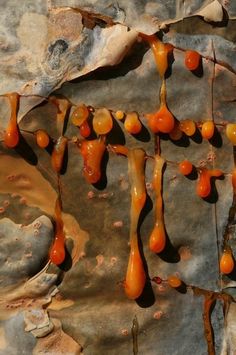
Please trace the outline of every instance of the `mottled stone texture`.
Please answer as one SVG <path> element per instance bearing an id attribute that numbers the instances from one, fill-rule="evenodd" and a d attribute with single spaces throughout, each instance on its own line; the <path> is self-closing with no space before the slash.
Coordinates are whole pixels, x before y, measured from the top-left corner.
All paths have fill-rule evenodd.
<path id="1" fill-rule="evenodd" d="M 67 166 L 61 178 L 63 211 L 68 253 L 66 263 L 60 268 L 47 264 L 49 250 L 53 237 L 53 214 L 57 191 L 57 178 L 51 167 L 50 152 L 37 147 L 33 135 L 23 131 L 45 128 L 54 140 L 60 135 L 61 127 L 56 118 L 57 110 L 54 104 L 39 97 L 21 97 L 19 123 L 23 136 L 20 147 L 11 151 L 0 143 L 0 245 L 0 354 L 51 354 L 116 355 L 127 355 L 133 352 L 131 328 L 135 314 L 139 322 L 138 342 L 139 354 L 152 355 L 205 355 L 207 351 L 202 318 L 203 297 L 197 297 L 189 290 L 182 294 L 164 285 L 153 284 L 138 302 L 127 300 L 122 285 L 126 270 L 129 251 L 130 194 L 126 158 L 111 153 L 107 154 L 102 184 L 95 187 L 86 183 L 82 173 L 83 163 L 78 147 L 70 141 L 68 148 Z M 67 96 L 73 103 L 83 102 L 88 105 L 139 112 L 146 127 L 142 113 L 154 111 L 159 104 L 158 94 L 161 82 L 155 67 L 152 54 L 146 43 L 137 40 L 139 31 L 151 34 L 164 27 L 163 40 L 175 46 L 173 62 L 167 76 L 167 99 L 169 108 L 178 120 L 189 118 L 199 121 L 211 118 L 211 86 L 214 52 L 216 59 L 213 95 L 213 111 L 215 122 L 219 123 L 225 120 L 235 122 L 236 109 L 235 90 L 235 26 L 236 6 L 234 1 L 136 1 L 24 0 L 20 1 L 0 1 L 0 93 L 18 91 L 25 94 L 48 95 L 57 88 L 56 94 Z M 221 291 L 218 259 L 232 198 L 230 170 L 234 167 L 232 146 L 225 136 L 224 129 L 218 128 L 221 136 L 214 144 L 202 140 L 199 134 L 175 144 L 163 135 L 161 143 L 163 157 L 176 163 L 186 158 L 198 166 L 205 161 L 208 167 L 220 168 L 226 172 L 225 179 L 216 181 L 217 192 L 211 200 L 204 201 L 195 195 L 196 181 L 180 176 L 175 165 L 168 164 L 164 174 L 163 192 L 166 227 L 170 242 L 168 252 L 157 256 L 148 250 L 148 240 L 154 221 L 154 193 L 150 186 L 153 168 L 153 160 L 147 160 L 146 173 L 148 203 L 140 230 L 143 250 L 150 278 L 158 275 L 164 279 L 176 271 L 187 284 L 214 291 Z M 212 315 L 216 354 L 235 354 L 235 305 L 231 304 L 228 316 L 228 326 L 225 330 L 221 304 L 218 300 Z M 146 128 L 137 138 L 124 132 L 123 123 L 116 121 L 114 130 L 108 136 L 108 143 L 125 143 L 129 148 L 142 147 L 150 155 L 154 155 L 154 138 Z M 195 49 L 203 55 L 202 73 L 193 73 L 184 68 L 184 49 Z M 9 116 L 8 99 L 0 97 L 0 133 L 6 128 Z M 224 279 L 225 289 L 235 297 L 235 277 Z M 79 131 L 69 121 L 64 134 L 69 137 L 77 135 Z M 210 13 L 210 23 L 203 20 L 206 5 L 216 6 Z M 83 17 L 92 13 L 90 21 L 84 22 Z M 233 230 L 232 247 L 235 243 Z M 211 22 L 218 16 L 217 23 Z"/>

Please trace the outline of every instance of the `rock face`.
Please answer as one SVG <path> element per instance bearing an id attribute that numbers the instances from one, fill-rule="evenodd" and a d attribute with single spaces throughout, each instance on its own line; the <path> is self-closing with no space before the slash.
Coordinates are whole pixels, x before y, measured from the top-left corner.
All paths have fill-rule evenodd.
<path id="1" fill-rule="evenodd" d="M 14 149 L 8 149 L 2 142 L 10 115 L 9 99 L 0 96 L 0 213 L 2 218 L 0 222 L 0 354 L 75 354 L 94 355 L 139 354 L 152 355 L 213 354 L 209 337 L 209 315 L 206 310 L 212 299 L 217 300 L 211 314 L 216 354 L 235 354 L 235 323 L 234 319 L 235 273 L 225 276 L 219 273 L 219 261 L 226 236 L 235 255 L 235 206 L 231 184 L 231 174 L 235 160 L 232 145 L 225 134 L 225 123 L 235 123 L 235 24 L 236 8 L 233 1 L 114 1 L 55 0 L 49 1 L 11 0 L 0 4 L 4 11 L 0 11 L 0 94 L 13 91 L 21 92 L 18 117 L 20 144 Z M 168 108 L 179 122 L 189 118 L 198 123 L 197 133 L 192 136 L 184 135 L 180 141 L 170 140 L 167 134 L 161 135 L 161 155 L 167 162 L 163 177 L 163 194 L 165 223 L 168 240 L 166 251 L 157 255 L 149 250 L 149 237 L 155 223 L 155 206 L 156 198 L 152 183 L 156 142 L 144 114 L 154 112 L 159 106 L 159 93 L 162 81 L 156 69 L 152 51 L 138 33 L 152 34 L 158 31 L 162 40 L 174 46 L 173 55 L 166 78 Z M 147 202 L 140 218 L 140 246 L 145 263 L 148 280 L 155 277 L 156 282 L 147 282 L 144 294 L 136 301 L 126 299 L 123 287 L 129 255 L 130 211 L 131 199 L 127 157 L 114 154 L 114 145 L 120 144 L 130 149 L 143 148 L 146 153 L 145 175 L 147 192 Z M 102 162 L 102 177 L 98 184 L 91 185 L 84 178 L 85 162 L 81 152 L 81 134 L 70 118 L 75 106 L 81 103 L 89 106 L 89 119 L 92 127 L 93 108 L 108 108 L 113 114 L 113 128 L 106 138 L 107 149 Z M 54 206 L 61 191 L 66 251 L 66 261 L 58 267 L 49 262 L 49 251 L 54 239 L 56 224 Z M 203 199 L 196 195 L 197 174 L 202 167 L 223 170 L 224 178 L 214 180 L 211 198 Z M 54 143 L 62 134 L 69 138 L 64 165 L 59 179 L 52 167 L 51 156 Z M 115 118 L 115 110 L 138 113 L 143 128 L 140 134 L 129 134 L 125 128 L 124 121 Z M 184 64 L 186 49 L 197 50 L 202 56 L 202 64 L 196 72 L 188 71 Z M 213 118 L 217 128 L 216 139 L 207 141 L 201 137 L 201 123 Z M 179 173 L 177 164 L 184 159 L 190 160 L 198 169 L 189 179 Z M 46 149 L 38 148 L 34 133 L 39 129 L 47 130 L 52 141 Z M 166 280 L 170 274 L 180 277 L 184 283 L 180 289 L 171 289 Z M 51 93 L 61 100 L 69 99 L 72 106 L 63 119 L 62 101 L 47 98 Z M 205 333 L 202 314 L 205 314 Z M 96 139 L 94 132 L 88 139 Z"/>
<path id="2" fill-rule="evenodd" d="M 51 221 L 45 216 L 41 216 L 34 221 L 33 223 L 26 226 L 22 225 L 17 225 L 8 218 L 3 218 L 0 222 L 0 233 L 1 251 L 0 255 L 1 265 L 0 275 L 1 283 L 1 287 L 3 288 L 10 285 L 24 282 L 28 278 L 38 273 L 47 262 L 47 255 L 53 239 L 53 227 Z"/>

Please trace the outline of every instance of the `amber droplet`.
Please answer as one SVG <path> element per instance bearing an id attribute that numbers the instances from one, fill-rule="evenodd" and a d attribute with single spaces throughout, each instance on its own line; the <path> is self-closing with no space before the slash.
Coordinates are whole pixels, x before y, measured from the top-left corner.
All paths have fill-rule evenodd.
<path id="1" fill-rule="evenodd" d="M 230 248 L 225 250 L 224 251 L 221 257 L 220 262 L 220 269 L 221 273 L 225 274 L 229 274 L 233 271 L 234 267 L 234 259 L 231 251 Z"/>
<path id="2" fill-rule="evenodd" d="M 201 56 L 198 52 L 191 50 L 187 50 L 185 53 L 185 65 L 188 69 L 192 71 L 197 69 L 198 68 L 200 64 Z"/>
<path id="3" fill-rule="evenodd" d="M 88 119 L 89 115 L 89 111 L 86 105 L 82 104 L 77 106 L 76 107 L 71 116 L 71 121 L 75 126 L 79 126 L 79 127 Z"/>
<path id="4" fill-rule="evenodd" d="M 181 286 L 182 284 L 182 283 L 181 279 L 174 275 L 170 275 L 168 278 L 168 282 L 169 286 L 173 288 L 177 288 Z"/>
<path id="5" fill-rule="evenodd" d="M 125 115 L 123 111 L 119 110 L 117 111 L 116 111 L 114 115 L 116 119 L 121 120 L 123 119 Z"/>
<path id="6" fill-rule="evenodd" d="M 181 120 L 180 123 L 180 127 L 181 131 L 183 131 L 187 136 L 191 136 L 195 134 L 196 130 L 196 125 L 194 121 L 189 119 L 184 119 L 186 120 Z"/>
<path id="7" fill-rule="evenodd" d="M 188 175 L 192 172 L 193 166 L 191 162 L 187 160 L 185 160 L 179 163 L 179 172 L 183 175 L 187 176 Z"/>
<path id="8" fill-rule="evenodd" d="M 201 131 L 202 137 L 208 140 L 212 138 L 214 134 L 215 130 L 215 126 L 213 121 L 212 120 L 208 120 L 210 121 L 207 121 L 202 124 L 202 128 Z"/>
<path id="9" fill-rule="evenodd" d="M 226 135 L 229 140 L 230 140 L 233 145 L 236 145 L 236 124 L 235 124 L 229 123 L 231 124 L 227 124 L 226 129 Z"/>
<path id="10" fill-rule="evenodd" d="M 103 135 L 109 133 L 111 130 L 113 126 L 113 122 L 111 114 L 109 110 L 105 108 L 101 108 L 96 110 L 93 119 L 93 128 L 95 132 L 99 135 Z"/>
<path id="11" fill-rule="evenodd" d="M 49 144 L 50 140 L 49 136 L 45 130 L 40 129 L 35 132 L 36 140 L 37 145 L 41 148 L 46 148 Z"/>
<path id="12" fill-rule="evenodd" d="M 137 113 L 135 112 L 129 112 L 131 113 L 127 113 L 124 124 L 124 127 L 126 131 L 132 134 L 139 134 L 142 129 L 142 125 L 140 121 Z"/>

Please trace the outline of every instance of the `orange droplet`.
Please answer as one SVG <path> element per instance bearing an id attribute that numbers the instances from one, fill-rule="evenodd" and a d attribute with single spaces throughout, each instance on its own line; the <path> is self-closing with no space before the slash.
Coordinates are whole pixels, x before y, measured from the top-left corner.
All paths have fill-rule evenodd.
<path id="1" fill-rule="evenodd" d="M 232 253 L 230 249 L 228 250 L 229 249 L 225 250 L 224 251 L 222 255 L 220 261 L 220 269 L 221 273 L 225 274 L 229 274 L 233 271 L 234 267 L 234 259 Z"/>
<path id="2" fill-rule="evenodd" d="M 187 50 L 185 53 L 185 65 L 188 69 L 192 71 L 197 69 L 199 66 L 201 58 L 200 54 L 198 52 L 191 50 Z"/>
<path id="3" fill-rule="evenodd" d="M 89 141 L 83 140 L 80 146 L 80 151 L 83 158 L 84 162 L 83 172 L 86 179 L 89 183 L 93 184 L 99 181 L 101 177 L 101 164 L 102 158 L 106 148 L 105 144 L 103 140 L 95 139 L 97 140 L 91 140 Z"/>
<path id="4" fill-rule="evenodd" d="M 185 176 L 190 174 L 192 172 L 193 166 L 191 162 L 187 160 L 185 160 L 179 163 L 179 172 L 184 175 L 185 175 Z"/>
<path id="5" fill-rule="evenodd" d="M 141 295 L 145 285 L 146 281 L 146 275 L 144 270 L 143 263 L 138 247 L 137 243 L 133 244 L 131 241 L 131 247 L 128 265 L 127 270 L 126 277 L 124 285 L 125 292 L 128 298 L 132 299 L 136 299 Z"/>
<path id="6" fill-rule="evenodd" d="M 89 111 L 86 105 L 82 104 L 78 106 L 76 106 L 76 107 L 72 114 L 71 119 L 72 123 L 76 126 L 80 126 L 86 121 L 89 116 Z"/>
<path id="7" fill-rule="evenodd" d="M 158 226 L 157 222 L 150 236 L 149 243 L 149 247 L 152 252 L 159 253 L 163 251 L 165 247 L 166 243 L 166 238 L 165 229 L 163 223 L 159 223 L 159 225 Z"/>
<path id="8" fill-rule="evenodd" d="M 168 278 L 168 282 L 169 286 L 173 288 L 177 288 L 181 286 L 182 282 L 181 279 L 174 275 L 170 275 Z"/>
<path id="9" fill-rule="evenodd" d="M 184 119 L 186 120 L 181 120 L 180 123 L 180 127 L 181 131 L 183 131 L 187 136 L 191 136 L 195 134 L 196 130 L 196 125 L 194 121 L 189 119 Z"/>
<path id="10" fill-rule="evenodd" d="M 96 110 L 93 119 L 93 128 L 95 132 L 99 135 L 103 135 L 109 133 L 111 130 L 113 126 L 113 122 L 112 117 L 109 110 L 105 108 L 101 108 Z"/>
<path id="11" fill-rule="evenodd" d="M 214 122 L 211 120 L 204 122 L 202 125 L 201 133 L 203 138 L 204 138 L 208 140 L 212 138 L 214 134 L 215 128 Z"/>
<path id="12" fill-rule="evenodd" d="M 145 115 L 148 120 L 148 124 L 151 130 L 155 133 L 160 132 L 165 133 L 169 133 L 173 130 L 175 123 L 175 122 L 174 118 L 172 114 L 168 109 L 166 105 L 162 105 L 159 110 L 155 113 Z"/>
<path id="13" fill-rule="evenodd" d="M 46 131 L 39 129 L 41 130 L 37 130 L 35 134 L 36 136 L 36 142 L 38 146 L 42 148 L 46 148 L 48 145 L 50 141 L 49 137 Z"/>
<path id="14" fill-rule="evenodd" d="M 129 112 L 131 113 L 127 113 L 124 124 L 124 129 L 125 127 L 126 131 L 132 134 L 139 134 L 142 129 L 142 125 L 140 121 L 137 113 L 135 112 Z"/>
<path id="15" fill-rule="evenodd" d="M 210 195 L 211 191 L 211 185 L 210 181 L 211 175 L 208 169 L 202 168 L 204 169 L 200 169 L 199 174 L 199 178 L 197 184 L 197 195 L 203 198 L 205 198 Z"/>
<path id="16" fill-rule="evenodd" d="M 236 145 L 236 124 L 231 124 L 231 123 L 226 125 L 226 135 L 229 140 L 230 140 L 233 145 Z"/>
<path id="17" fill-rule="evenodd" d="M 86 121 L 80 126 L 79 130 L 82 137 L 86 138 L 90 136 L 91 132 L 90 126 L 89 125 L 87 121 Z"/>
<path id="18" fill-rule="evenodd" d="M 4 141 L 5 145 L 9 148 L 13 148 L 17 146 L 19 142 L 19 133 L 17 125 L 13 124 L 14 123 L 10 122 L 6 130 L 4 137 Z"/>

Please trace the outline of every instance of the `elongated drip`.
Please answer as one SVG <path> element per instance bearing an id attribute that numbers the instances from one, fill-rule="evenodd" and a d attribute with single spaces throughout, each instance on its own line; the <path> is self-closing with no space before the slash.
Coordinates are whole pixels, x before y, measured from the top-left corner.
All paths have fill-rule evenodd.
<path id="1" fill-rule="evenodd" d="M 150 35 L 150 36 L 142 34 L 141 33 L 141 37 L 148 42 L 153 52 L 154 57 L 157 69 L 161 77 L 163 78 L 168 68 L 168 58 L 170 54 L 173 50 L 173 46 L 170 44 L 166 44 L 162 42 L 154 35 Z"/>
<path id="2" fill-rule="evenodd" d="M 66 119 L 67 114 L 71 107 L 71 104 L 69 100 L 65 98 L 59 98 L 55 96 L 51 96 L 49 99 L 50 101 L 56 105 L 57 109 L 58 110 L 56 120 L 57 118 L 57 127 L 59 131 L 63 135 L 64 126 L 65 122 L 65 117 Z"/>
<path id="3" fill-rule="evenodd" d="M 105 137 L 101 137 L 103 138 L 92 140 L 83 140 L 80 144 L 80 152 L 83 158 L 84 165 L 83 168 L 83 172 L 84 176 L 88 183 L 92 184 L 96 183 L 100 180 L 101 176 L 101 164 L 104 153 L 106 148 L 105 141 Z"/>
<path id="4" fill-rule="evenodd" d="M 58 197 L 55 204 L 54 221 L 55 219 L 55 237 L 54 242 L 50 251 L 50 261 L 56 265 L 59 265 L 64 261 L 65 257 L 65 240 L 64 229 L 64 225 L 61 214 L 62 214 L 62 210 L 61 199 Z"/>
<path id="5" fill-rule="evenodd" d="M 211 192 L 211 178 L 214 177 L 219 177 L 223 175 L 223 173 L 221 170 L 217 169 L 210 170 L 205 168 L 201 168 L 199 172 L 199 176 L 196 189 L 197 195 L 203 198 L 205 198 L 209 196 Z"/>
<path id="6" fill-rule="evenodd" d="M 211 311 L 214 306 L 215 299 L 213 295 L 211 293 L 210 295 L 206 294 L 204 297 L 204 305 L 203 314 L 204 330 L 205 340 L 206 338 L 208 349 L 208 354 L 211 355 L 215 355 L 214 336 L 214 335 L 211 322 Z"/>
<path id="7" fill-rule="evenodd" d="M 62 136 L 60 136 L 57 140 L 54 146 L 52 154 L 51 159 L 52 166 L 55 172 L 60 173 L 63 165 L 65 151 L 66 151 L 68 140 L 66 137 Z"/>
<path id="8" fill-rule="evenodd" d="M 14 92 L 5 95 L 8 97 L 11 109 L 11 115 L 9 121 L 4 137 L 4 141 L 5 145 L 9 148 L 13 148 L 17 146 L 19 142 L 19 131 L 17 121 L 17 114 L 19 102 L 19 94 Z"/>
<path id="9" fill-rule="evenodd" d="M 135 299 L 139 297 L 142 293 L 146 280 L 146 276 L 141 255 L 140 252 L 138 242 L 138 223 L 140 215 L 145 203 L 146 199 L 145 170 L 145 152 L 141 149 L 134 149 L 128 151 L 128 165 L 129 177 L 131 188 L 131 198 L 130 221 L 130 253 L 126 275 L 124 286 L 127 297 L 131 299 Z"/>
<path id="10" fill-rule="evenodd" d="M 163 205 L 162 190 L 163 168 L 166 161 L 159 155 L 155 155 L 155 163 L 153 177 L 153 188 L 155 192 L 156 197 L 155 214 L 155 225 L 149 239 L 149 246 L 150 250 L 156 253 L 159 253 L 164 250 L 166 243 L 166 235 L 164 222 Z"/>
<path id="11" fill-rule="evenodd" d="M 128 156 L 129 149 L 124 145 L 119 145 L 119 144 L 117 145 L 110 145 L 108 146 L 110 151 L 120 155 Z"/>

